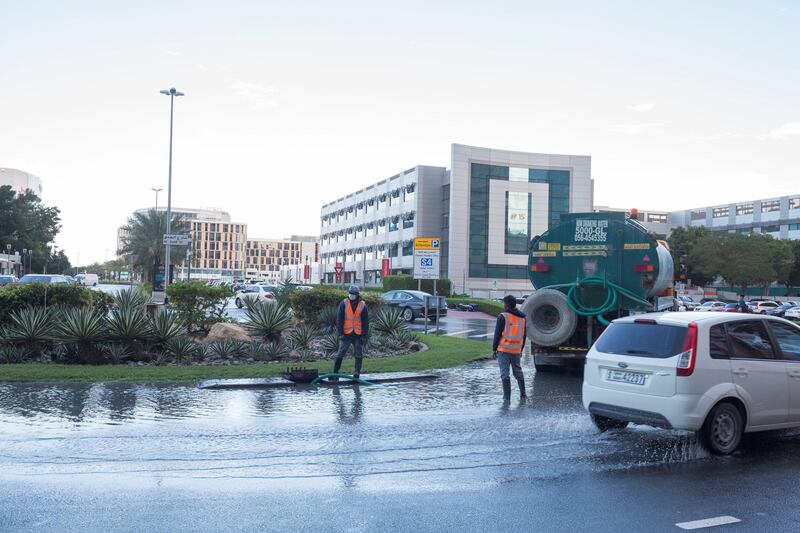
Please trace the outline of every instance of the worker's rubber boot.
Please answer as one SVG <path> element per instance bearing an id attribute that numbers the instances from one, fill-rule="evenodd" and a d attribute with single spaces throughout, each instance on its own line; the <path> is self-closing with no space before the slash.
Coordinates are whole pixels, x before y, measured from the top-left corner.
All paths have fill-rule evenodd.
<path id="1" fill-rule="evenodd" d="M 525 386 L 525 382 L 524 377 L 517 378 L 517 379 L 520 395 L 520 399 L 523 400 L 527 398 L 527 396 Z"/>
<path id="2" fill-rule="evenodd" d="M 363 359 L 361 358 L 356 358 L 355 361 L 355 370 L 353 375 L 357 380 L 360 376 Z"/>
<path id="3" fill-rule="evenodd" d="M 503 392 L 503 398 L 505 402 L 511 401 L 510 400 L 511 389 L 510 378 L 503 378 L 502 380 Z"/>
<path id="4" fill-rule="evenodd" d="M 334 374 L 339 373 L 342 363 L 342 359 L 340 358 L 335 358 L 333 372 Z M 329 381 L 334 381 L 338 382 L 340 378 L 336 377 L 332 377 Z"/>

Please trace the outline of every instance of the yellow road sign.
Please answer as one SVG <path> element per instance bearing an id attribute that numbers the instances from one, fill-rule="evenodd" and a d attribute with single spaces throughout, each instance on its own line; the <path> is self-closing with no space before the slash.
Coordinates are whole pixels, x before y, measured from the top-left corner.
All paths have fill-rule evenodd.
<path id="1" fill-rule="evenodd" d="M 414 250 L 441 250 L 441 238 L 414 238 Z"/>

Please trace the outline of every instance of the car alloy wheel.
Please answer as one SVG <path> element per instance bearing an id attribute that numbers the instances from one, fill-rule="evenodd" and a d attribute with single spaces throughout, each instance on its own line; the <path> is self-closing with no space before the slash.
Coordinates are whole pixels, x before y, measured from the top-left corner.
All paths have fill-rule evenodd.
<path id="1" fill-rule="evenodd" d="M 414 319 L 413 311 L 412 309 L 407 307 L 408 308 L 405 308 L 402 315 L 403 319 L 407 321 L 408 322 L 412 322 Z"/>

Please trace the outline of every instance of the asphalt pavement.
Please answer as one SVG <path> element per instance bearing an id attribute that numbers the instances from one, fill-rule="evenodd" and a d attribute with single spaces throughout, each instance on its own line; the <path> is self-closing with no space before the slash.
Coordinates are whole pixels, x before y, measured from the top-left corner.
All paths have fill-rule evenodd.
<path id="1" fill-rule="evenodd" d="M 690 434 L 640 427 L 598 434 L 581 406 L 579 374 L 533 374 L 529 356 L 524 357 L 530 401 L 515 400 L 503 406 L 495 362 L 485 361 L 439 372 L 439 380 L 358 387 L 205 391 L 192 384 L 127 383 L 67 384 L 0 384 L 0 530 L 5 531 L 574 531 L 681 531 L 675 524 L 707 519 L 741 521 L 715 528 L 720 531 L 793 531 L 800 528 L 800 511 L 794 505 L 800 471 L 800 432 L 780 432 L 748 439 L 742 451 L 731 457 L 710 457 Z"/>

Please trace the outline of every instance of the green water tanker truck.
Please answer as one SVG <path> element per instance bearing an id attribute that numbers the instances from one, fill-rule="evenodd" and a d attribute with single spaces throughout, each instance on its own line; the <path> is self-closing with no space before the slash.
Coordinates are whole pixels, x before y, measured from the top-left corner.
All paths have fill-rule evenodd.
<path id="1" fill-rule="evenodd" d="M 531 240 L 528 265 L 530 280 L 536 290 L 526 299 L 522 307 L 527 316 L 527 332 L 532 344 L 535 366 L 539 370 L 582 362 L 589 348 L 608 323 L 615 318 L 635 313 L 656 311 L 672 306 L 673 261 L 666 243 L 655 238 L 636 219 L 620 213 L 579 213 L 563 215 L 559 224 Z"/>

